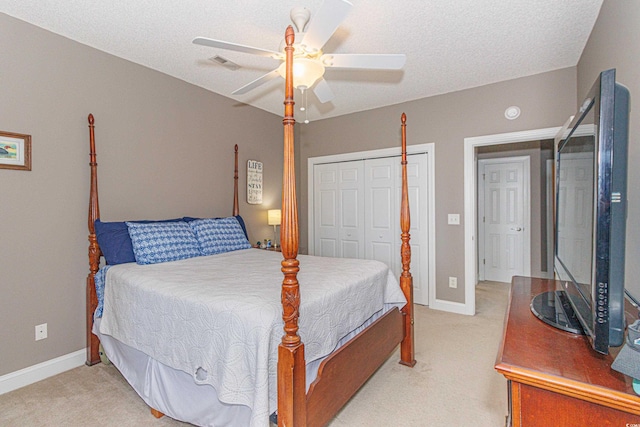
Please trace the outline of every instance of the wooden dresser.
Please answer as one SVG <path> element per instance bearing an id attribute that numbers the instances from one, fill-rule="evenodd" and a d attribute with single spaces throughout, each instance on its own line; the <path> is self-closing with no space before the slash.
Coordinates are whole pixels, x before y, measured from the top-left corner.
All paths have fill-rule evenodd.
<path id="1" fill-rule="evenodd" d="M 609 368 L 620 348 L 612 349 L 611 354 L 606 356 L 600 355 L 592 350 L 586 338 L 559 330 L 540 321 L 530 311 L 530 300 L 539 293 L 559 289 L 559 284 L 552 280 L 514 276 L 512 283 L 509 308 L 506 315 L 503 336 L 496 362 L 495 369 L 506 377 L 508 382 L 509 413 L 507 417 L 507 426 L 519 427 L 540 426 L 576 427 L 601 426 L 640 427 L 640 397 L 633 392 L 631 378 Z M 634 314 L 629 310 L 629 317 Z"/>

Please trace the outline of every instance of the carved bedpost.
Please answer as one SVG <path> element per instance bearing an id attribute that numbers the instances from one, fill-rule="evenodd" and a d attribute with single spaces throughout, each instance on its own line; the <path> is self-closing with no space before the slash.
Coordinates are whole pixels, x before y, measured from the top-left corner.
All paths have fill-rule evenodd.
<path id="1" fill-rule="evenodd" d="M 283 120 L 284 132 L 284 160 L 282 204 L 281 248 L 284 259 L 281 264 L 284 277 L 281 296 L 283 309 L 284 335 L 278 351 L 278 427 L 306 427 L 306 395 L 304 346 L 298 334 L 298 323 L 300 300 L 299 284 L 296 276 L 299 270 L 298 251 L 298 223 L 295 178 L 294 151 L 294 130 L 295 120 L 293 116 L 294 101 L 293 96 L 293 55 L 294 31 L 290 25 L 285 33 L 286 51 L 285 115 Z"/>
<path id="2" fill-rule="evenodd" d="M 89 114 L 88 119 L 90 134 L 90 168 L 91 172 L 90 191 L 90 196 L 88 216 L 88 233 L 89 246 L 88 250 L 89 264 L 90 271 L 87 277 L 86 284 L 86 315 L 87 365 L 92 365 L 100 362 L 99 349 L 99 339 L 91 332 L 93 324 L 93 314 L 97 306 L 97 300 L 94 275 L 98 271 L 101 253 L 100 249 L 97 242 L 94 223 L 100 216 L 99 210 L 97 176 L 97 167 L 94 130 L 94 118 L 92 114 Z"/>
<path id="3" fill-rule="evenodd" d="M 234 181 L 234 191 L 233 212 L 233 216 L 235 216 L 239 215 L 238 194 L 238 145 L 236 144 L 234 149 L 235 151 L 235 158 Z"/>
<path id="4" fill-rule="evenodd" d="M 401 210 L 401 242 L 402 272 L 400 278 L 400 286 L 408 302 L 402 310 L 404 317 L 405 331 L 405 335 L 401 345 L 401 364 L 409 366 L 415 366 L 414 331 L 413 294 L 413 280 L 410 272 L 411 252 L 411 248 L 409 243 L 410 237 L 410 211 L 408 193 L 407 175 L 406 130 L 406 114 L 402 113 L 401 119 L 402 141 L 402 187 Z"/>

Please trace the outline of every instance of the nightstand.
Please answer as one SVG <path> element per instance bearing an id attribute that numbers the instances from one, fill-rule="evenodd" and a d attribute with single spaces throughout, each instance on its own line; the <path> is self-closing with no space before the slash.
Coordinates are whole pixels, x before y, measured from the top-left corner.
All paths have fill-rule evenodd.
<path id="1" fill-rule="evenodd" d="M 258 249 L 264 250 L 271 251 L 281 252 L 281 248 L 279 245 L 277 248 L 273 247 L 266 248 L 262 248 L 254 246 L 253 248 Z"/>

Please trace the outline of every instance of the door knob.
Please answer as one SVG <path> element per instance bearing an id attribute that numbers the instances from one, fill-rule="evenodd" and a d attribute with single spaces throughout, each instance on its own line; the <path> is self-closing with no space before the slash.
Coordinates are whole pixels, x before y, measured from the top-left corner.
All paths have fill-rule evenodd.
<path id="1" fill-rule="evenodd" d="M 522 228 L 520 227 L 512 227 L 511 230 L 514 231 L 522 231 Z"/>

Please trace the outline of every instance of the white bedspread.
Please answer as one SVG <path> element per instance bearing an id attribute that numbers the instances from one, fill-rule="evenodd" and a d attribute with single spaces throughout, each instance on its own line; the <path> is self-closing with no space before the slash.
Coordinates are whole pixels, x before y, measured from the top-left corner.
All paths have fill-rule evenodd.
<path id="1" fill-rule="evenodd" d="M 283 335 L 280 296 L 283 276 L 280 267 L 281 253 L 248 249 L 222 254 L 152 265 L 122 264 L 111 267 L 107 273 L 101 331 L 171 367 L 192 374 L 196 382 L 212 384 L 216 389 L 220 400 L 226 403 L 246 405 L 252 409 L 252 426 L 268 426 L 268 415 L 276 409 L 277 349 Z M 397 282 L 385 264 L 376 261 L 314 257 L 299 255 L 300 271 L 298 275 L 301 297 L 299 332 L 304 343 L 307 364 L 332 352 L 340 338 L 359 326 L 388 302 L 403 306 L 406 301 Z"/>

